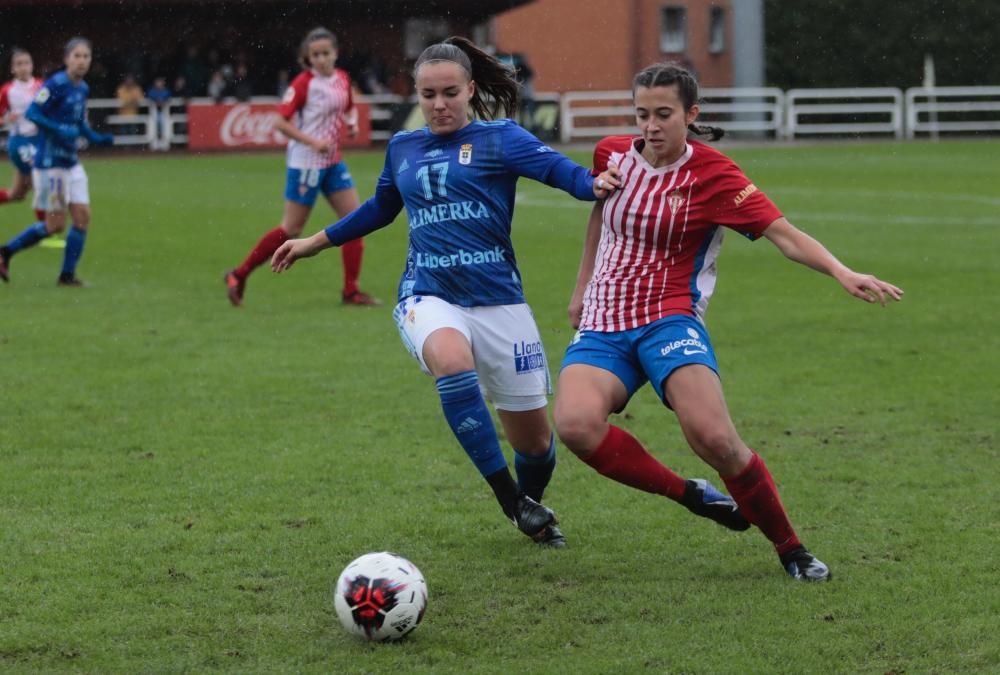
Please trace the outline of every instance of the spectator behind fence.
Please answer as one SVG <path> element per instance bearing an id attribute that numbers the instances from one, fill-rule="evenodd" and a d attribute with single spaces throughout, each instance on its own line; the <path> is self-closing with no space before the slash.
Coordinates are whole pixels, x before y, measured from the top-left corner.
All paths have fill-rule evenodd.
<path id="1" fill-rule="evenodd" d="M 249 75 L 248 69 L 245 63 L 241 63 L 236 67 L 232 87 L 232 94 L 240 101 L 249 101 L 253 94 L 253 82 Z"/>
<path id="2" fill-rule="evenodd" d="M 183 97 L 188 98 L 205 95 L 210 73 L 208 66 L 200 59 L 198 48 L 194 46 L 190 46 L 187 51 L 186 58 L 182 64 L 179 73 L 178 82 Z"/>
<path id="3" fill-rule="evenodd" d="M 522 53 L 506 53 L 502 52 L 497 54 L 497 59 L 514 71 L 515 77 L 521 87 L 522 104 L 518 120 L 519 124 L 530 131 L 534 132 L 535 96 L 534 85 L 535 73 L 528 63 L 526 56 Z"/>
<path id="4" fill-rule="evenodd" d="M 156 122 L 155 135 L 152 145 L 153 150 L 168 150 L 170 142 L 166 134 L 167 130 L 164 123 L 172 92 L 166 87 L 166 78 L 158 75 L 154 80 L 152 87 L 146 92 L 146 96 L 153 104 Z"/>
<path id="5" fill-rule="evenodd" d="M 134 75 L 130 73 L 126 75 L 123 81 L 116 89 L 116 97 L 119 103 L 118 113 L 121 115 L 137 115 L 139 112 L 139 107 L 145 97 L 142 88 L 138 83 Z"/>
<path id="6" fill-rule="evenodd" d="M 274 91 L 275 95 L 280 98 L 284 96 L 290 84 L 290 75 L 288 69 L 282 69 L 277 72 L 276 86 Z"/>
<path id="7" fill-rule="evenodd" d="M 128 73 L 116 90 L 116 97 L 119 103 L 118 114 L 122 116 L 137 116 L 140 110 L 140 106 L 144 99 L 144 92 L 133 74 Z M 142 125 L 133 123 L 126 123 L 121 128 L 124 133 L 130 135 L 142 133 Z"/>
<path id="8" fill-rule="evenodd" d="M 212 75 L 207 86 L 207 95 L 212 98 L 215 103 L 220 103 L 224 97 L 228 94 L 228 84 L 221 70 L 216 70 Z"/>
<path id="9" fill-rule="evenodd" d="M 153 84 L 146 93 L 146 98 L 153 102 L 157 106 L 162 106 L 167 103 L 172 96 L 172 92 L 166 87 L 166 78 L 162 76 L 157 76 L 154 80 Z"/>

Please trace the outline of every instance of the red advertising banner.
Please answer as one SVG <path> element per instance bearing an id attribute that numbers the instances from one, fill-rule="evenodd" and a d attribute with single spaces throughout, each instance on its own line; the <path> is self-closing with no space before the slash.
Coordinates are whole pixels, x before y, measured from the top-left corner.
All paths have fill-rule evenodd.
<path id="1" fill-rule="evenodd" d="M 233 104 L 206 104 L 192 103 L 187 106 L 188 126 L 188 148 L 194 150 L 220 150 L 284 148 L 288 139 L 273 127 L 279 117 L 276 104 L 237 103 Z M 370 146 L 371 125 L 369 104 L 357 102 L 359 131 L 356 137 L 349 139 L 345 133 L 341 138 L 341 148 Z"/>

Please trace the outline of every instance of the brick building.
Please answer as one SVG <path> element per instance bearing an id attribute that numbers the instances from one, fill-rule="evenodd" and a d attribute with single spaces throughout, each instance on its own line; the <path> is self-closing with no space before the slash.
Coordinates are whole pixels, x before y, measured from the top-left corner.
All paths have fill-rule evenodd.
<path id="1" fill-rule="evenodd" d="M 536 75 L 534 85 L 537 91 L 614 90 L 628 88 L 633 74 L 650 63 L 665 60 L 679 60 L 694 68 L 703 87 L 759 86 L 763 78 L 762 3 L 758 0 L 617 0 L 598 2 L 591 0 L 535 0 L 499 15 L 493 23 L 496 46 L 502 51 L 523 53 Z"/>

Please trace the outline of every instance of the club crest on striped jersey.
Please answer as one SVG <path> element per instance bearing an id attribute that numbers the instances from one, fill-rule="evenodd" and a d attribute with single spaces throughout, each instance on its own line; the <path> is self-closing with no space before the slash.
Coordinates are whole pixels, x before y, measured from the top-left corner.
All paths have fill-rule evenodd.
<path id="1" fill-rule="evenodd" d="M 672 215 L 676 216 L 678 212 L 682 207 L 686 200 L 681 190 L 677 189 L 670 194 L 668 198 L 668 202 Z"/>
<path id="2" fill-rule="evenodd" d="M 459 163 L 463 165 L 467 165 L 471 164 L 472 158 L 472 151 L 473 145 L 468 143 L 464 144 L 460 147 L 459 158 Z"/>

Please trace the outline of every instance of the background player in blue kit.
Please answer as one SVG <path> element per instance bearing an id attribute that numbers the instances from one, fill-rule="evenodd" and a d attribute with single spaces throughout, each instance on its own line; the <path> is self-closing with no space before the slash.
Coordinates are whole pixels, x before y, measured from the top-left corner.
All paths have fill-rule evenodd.
<path id="1" fill-rule="evenodd" d="M 45 210 L 45 222 L 35 222 L 0 248 L 0 279 L 9 280 L 9 261 L 16 252 L 34 245 L 49 235 L 60 232 L 65 228 L 67 209 L 74 222 L 67 235 L 63 265 L 57 283 L 61 286 L 81 286 L 82 282 L 76 277 L 75 271 L 83 250 L 90 218 L 89 195 L 87 176 L 77 156 L 77 139 L 82 136 L 93 145 L 112 145 L 113 135 L 95 132 L 86 121 L 86 103 L 90 88 L 83 80 L 91 65 L 91 43 L 86 38 L 76 37 L 67 42 L 64 51 L 65 69 L 56 73 L 44 83 L 25 115 L 40 131 L 32 176 L 35 189 L 35 208 Z"/>
<path id="2" fill-rule="evenodd" d="M 425 372 L 433 375 L 449 427 L 494 492 L 505 514 L 527 535 L 539 543 L 556 547 L 566 544 L 552 511 L 538 503 L 555 467 L 554 441 L 546 411 L 550 382 L 539 333 L 525 299 L 510 235 L 517 178 L 523 175 L 566 191 L 581 201 L 603 198 L 619 185 L 612 169 L 594 179 L 587 170 L 551 149 L 510 120 L 470 121 L 471 110 L 482 119 L 495 120 L 501 109 L 513 116 L 519 101 L 519 88 L 511 70 L 464 38 L 454 37 L 426 49 L 417 60 L 414 72 L 419 101 L 428 126 L 418 131 L 397 133 L 388 144 L 384 169 L 377 183 L 375 195 L 354 212 L 310 238 L 286 241 L 274 254 L 271 267 L 279 273 L 300 259 L 389 225 L 405 205 L 409 223 L 409 250 L 394 315 L 404 343 Z M 483 389 L 494 404 L 503 428 L 515 451 L 516 484 L 510 473 L 483 395 Z"/>

